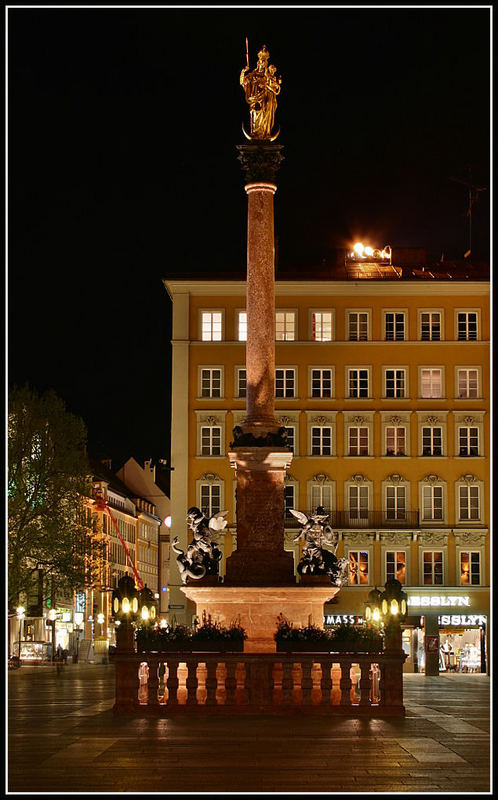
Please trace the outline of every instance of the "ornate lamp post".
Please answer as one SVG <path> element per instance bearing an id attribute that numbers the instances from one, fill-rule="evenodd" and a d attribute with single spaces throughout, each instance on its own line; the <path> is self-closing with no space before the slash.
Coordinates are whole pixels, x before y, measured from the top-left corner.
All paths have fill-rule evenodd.
<path id="1" fill-rule="evenodd" d="M 153 592 L 145 585 L 143 589 L 139 593 L 139 599 L 140 615 L 143 622 L 146 623 L 150 620 L 154 623 L 156 616 L 156 600 Z"/>
<path id="2" fill-rule="evenodd" d="M 376 625 L 380 625 L 382 618 L 381 597 L 382 593 L 375 585 L 375 588 L 369 592 L 367 600 L 365 604 L 365 618 L 368 623 Z"/>
<path id="3" fill-rule="evenodd" d="M 117 651 L 129 651 L 134 649 L 134 631 L 131 623 L 135 619 L 138 612 L 139 598 L 139 594 L 135 587 L 135 581 L 126 573 L 118 582 L 117 588 L 113 591 L 112 598 L 114 619 L 119 626 L 116 633 L 116 647 Z"/>
<path id="4" fill-rule="evenodd" d="M 398 652 L 402 650 L 401 629 L 401 622 L 406 618 L 407 612 L 407 602 L 408 596 L 402 589 L 401 583 L 396 579 L 391 579 L 386 582 L 384 591 L 380 596 L 381 611 L 385 626 L 386 638 L 386 652 Z"/>

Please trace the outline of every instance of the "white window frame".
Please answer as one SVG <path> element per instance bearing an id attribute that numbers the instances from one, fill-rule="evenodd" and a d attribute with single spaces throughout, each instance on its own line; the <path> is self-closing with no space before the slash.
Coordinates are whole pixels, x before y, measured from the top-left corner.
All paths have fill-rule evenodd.
<path id="1" fill-rule="evenodd" d="M 371 548 L 359 546 L 358 547 L 350 546 L 347 550 L 348 569 L 347 578 L 347 586 L 350 587 L 352 586 L 363 587 L 372 585 L 372 574 L 373 566 Z M 367 580 L 365 584 L 358 581 L 351 581 L 351 575 L 350 565 L 351 563 L 351 554 L 358 554 L 358 558 L 362 552 L 367 554 Z M 359 562 L 359 558 L 356 560 Z"/>
<path id="2" fill-rule="evenodd" d="M 410 500 L 410 482 L 401 476 L 392 476 L 387 478 L 381 483 L 383 516 L 386 523 L 395 527 L 398 520 L 404 523 L 408 520 L 411 509 Z M 388 510 L 387 496 L 389 488 L 403 488 L 405 496 L 405 516 L 401 517 L 387 518 Z"/>
<path id="3" fill-rule="evenodd" d="M 397 365 L 391 366 L 382 366 L 383 384 L 383 399 L 393 400 L 398 399 L 405 400 L 409 399 L 409 368 L 405 365 Z M 398 390 L 396 385 L 398 379 L 397 372 L 404 372 L 403 380 L 404 384 L 403 395 L 397 395 L 396 393 L 392 396 L 387 395 L 387 371 L 394 371 L 395 373 L 394 379 L 395 383 L 395 392 Z"/>
<path id="4" fill-rule="evenodd" d="M 344 482 L 344 504 L 345 512 L 348 517 L 348 525 L 357 528 L 366 528 L 370 527 L 370 518 L 372 510 L 373 490 L 373 482 L 367 479 L 360 482 L 350 479 Z M 351 510 L 350 497 L 350 488 L 357 488 L 360 490 L 366 488 L 367 492 L 367 501 L 368 503 L 366 516 L 350 517 Z M 361 493 L 359 490 L 358 495 L 358 505 L 360 511 L 361 509 Z"/>
<path id="5" fill-rule="evenodd" d="M 440 308 L 420 308 L 418 311 L 418 340 L 426 342 L 433 341 L 444 341 L 445 337 L 444 332 L 444 309 Z M 430 322 L 431 334 L 431 339 L 422 339 L 422 314 L 439 314 L 440 320 L 440 339 L 432 339 L 432 329 L 433 323 L 431 318 Z"/>
<path id="6" fill-rule="evenodd" d="M 479 525 L 483 523 L 484 507 L 484 482 L 478 479 L 475 475 L 469 474 L 468 476 L 469 480 L 465 480 L 461 478 L 455 482 L 455 517 L 457 524 L 466 526 Z M 468 494 L 470 509 L 470 496 L 472 488 L 477 491 L 478 499 L 478 506 L 479 516 L 475 518 L 466 517 L 462 517 L 461 489 L 465 489 Z"/>
<path id="7" fill-rule="evenodd" d="M 371 328 L 372 312 L 372 308 L 349 308 L 345 310 L 345 341 L 370 341 L 372 338 Z M 354 314 L 356 315 L 362 314 L 366 314 L 367 318 L 366 323 L 366 338 L 350 338 L 350 315 Z M 356 323 L 356 331 L 359 336 L 360 330 L 360 321 L 357 315 Z"/>
<path id="8" fill-rule="evenodd" d="M 383 447 L 383 453 L 384 457 L 394 458 L 399 457 L 405 458 L 407 455 L 407 426 L 401 423 L 399 424 L 387 424 L 383 426 L 384 428 L 383 432 L 384 436 Z M 392 429 L 395 432 L 393 433 L 395 446 L 393 453 L 388 453 L 388 431 Z M 404 452 L 400 452 L 398 449 L 398 439 L 402 437 L 398 435 L 398 431 L 404 431 Z"/>
<path id="9" fill-rule="evenodd" d="M 420 571 L 419 576 L 419 582 L 421 587 L 430 586 L 442 586 L 447 585 L 446 573 L 447 565 L 447 546 L 435 547 L 424 547 L 420 549 L 420 556 L 419 567 Z M 425 583 L 424 576 L 424 562 L 425 564 L 424 555 L 426 553 L 432 553 L 432 583 Z M 441 553 L 442 557 L 442 583 L 434 583 L 435 572 L 434 567 L 434 553 Z"/>
<path id="10" fill-rule="evenodd" d="M 286 475 L 284 482 L 284 525 L 289 519 L 285 513 L 286 504 L 285 506 L 285 489 L 288 487 L 293 487 L 294 497 L 294 508 L 299 508 L 299 483 L 294 477 L 289 474 Z M 292 516 L 292 519 L 295 523 L 295 520 Z"/>
<path id="11" fill-rule="evenodd" d="M 455 367 L 455 399 L 460 401 L 461 400 L 469 401 L 482 400 L 481 366 L 474 364 L 472 365 L 459 365 Z M 469 372 L 474 370 L 477 374 L 477 392 L 476 396 L 462 395 L 460 393 L 460 372 Z M 469 378 L 467 373 L 467 388 L 469 388 Z"/>
<path id="12" fill-rule="evenodd" d="M 445 384 L 445 367 L 442 365 L 424 365 L 418 367 L 418 375 L 419 397 L 420 400 L 439 400 L 446 399 Z M 424 370 L 429 370 L 433 372 L 439 369 L 441 377 L 441 396 L 435 396 L 431 395 L 426 397 L 422 396 L 422 374 Z"/>
<path id="13" fill-rule="evenodd" d="M 478 546 L 464 547 L 456 547 L 456 568 L 457 572 L 456 579 L 456 585 L 471 588 L 477 586 L 482 586 L 484 582 L 484 553 L 483 548 Z M 479 555 L 479 583 L 473 583 L 472 582 L 466 583 L 462 582 L 461 558 L 463 554 L 469 554 L 469 566 L 470 568 L 472 554 L 475 554 Z M 471 570 L 469 568 L 469 578 L 471 574 Z"/>
<path id="14" fill-rule="evenodd" d="M 382 310 L 383 338 L 384 341 L 405 341 L 409 339 L 408 332 L 408 309 L 402 308 L 388 308 Z M 391 314 L 395 315 L 394 324 L 394 339 L 387 339 L 387 314 Z M 396 315 L 401 315 L 403 318 L 403 338 L 396 338 Z"/>
<path id="15" fill-rule="evenodd" d="M 421 457 L 440 457 L 444 456 L 444 428 L 439 424 L 421 424 L 422 448 Z M 424 441 L 426 437 L 426 431 L 430 431 L 429 437 L 430 439 L 430 453 L 425 452 Z M 436 448 L 435 441 L 436 437 L 434 432 L 439 431 L 438 437 L 440 440 L 440 453 L 433 452 Z"/>
<path id="16" fill-rule="evenodd" d="M 235 337 L 236 341 L 243 342 L 247 341 L 247 313 L 246 309 L 235 309 Z M 245 315 L 245 338 L 240 338 L 241 326 L 241 317 Z"/>
<path id="17" fill-rule="evenodd" d="M 224 365 L 203 365 L 198 365 L 198 393 L 197 400 L 204 400 L 209 399 L 220 400 L 224 399 L 225 388 L 224 385 Z M 212 394 L 206 395 L 201 394 L 203 390 L 202 381 L 203 383 L 202 372 L 208 370 L 212 373 L 214 369 L 220 371 L 220 396 L 213 396 Z M 212 375 L 211 373 L 210 383 L 212 388 Z"/>
<path id="18" fill-rule="evenodd" d="M 455 308 L 454 315 L 454 335 L 455 341 L 481 341 L 481 308 Z M 468 318 L 466 323 L 467 335 L 465 339 L 459 339 L 459 331 L 458 318 L 459 314 L 476 314 L 476 339 L 468 339 Z"/>
<path id="19" fill-rule="evenodd" d="M 335 313 L 334 309 L 328 308 L 311 308 L 309 311 L 309 340 L 315 342 L 320 343 L 334 341 L 335 339 Z M 330 314 L 331 319 L 330 324 L 331 329 L 330 334 L 330 338 L 314 338 L 313 321 L 314 314 Z"/>
<path id="20" fill-rule="evenodd" d="M 197 431 L 196 442 L 196 457 L 202 459 L 222 459 L 226 457 L 227 448 L 226 445 L 226 418 L 227 410 L 195 410 Z M 220 434 L 221 446 L 221 455 L 202 455 L 202 429 L 207 427 L 219 427 L 221 430 Z"/>
<path id="21" fill-rule="evenodd" d="M 324 424 L 312 423 L 311 428 L 311 449 L 310 456 L 314 458 L 317 457 L 325 457 L 329 458 L 333 454 L 334 446 L 333 442 L 334 432 L 332 425 L 328 424 Z M 315 431 L 320 431 L 319 436 L 320 441 L 319 445 L 320 451 L 319 453 L 313 453 L 313 440 Z M 330 431 L 330 437 L 329 448 L 330 452 L 326 453 L 322 452 L 324 448 L 324 431 Z"/>
<path id="22" fill-rule="evenodd" d="M 370 433 L 368 424 L 363 424 L 357 425 L 349 424 L 347 427 L 347 456 L 356 458 L 367 457 L 371 455 L 370 448 Z M 367 448 L 367 453 L 360 453 L 362 439 L 365 434 L 361 435 L 361 431 L 366 432 Z M 358 452 L 355 453 L 351 452 L 352 448 L 352 433 L 355 432 L 356 440 L 356 448 Z"/>
<path id="23" fill-rule="evenodd" d="M 398 562 L 397 556 L 400 552 L 404 554 L 405 572 L 405 578 L 404 582 L 400 581 L 402 586 L 409 586 L 409 556 L 410 552 L 409 547 L 401 545 L 391 544 L 382 546 L 382 562 L 383 575 L 382 580 L 384 584 L 388 580 L 387 557 L 388 553 L 394 553 L 395 557 L 395 568 L 393 577 L 398 580 L 396 566 Z"/>
<path id="24" fill-rule="evenodd" d="M 329 476 L 319 472 L 312 480 L 307 481 L 307 508 L 313 512 L 318 505 L 323 505 L 327 512 L 331 512 L 332 516 L 336 508 L 336 482 L 330 479 Z M 314 489 L 319 490 L 321 497 L 321 501 L 317 504 L 313 499 Z M 323 502 L 323 492 L 325 488 L 330 496 L 330 505 Z"/>
<path id="25" fill-rule="evenodd" d="M 323 365 L 308 366 L 308 387 L 309 395 L 308 399 L 313 400 L 319 400 L 323 399 L 330 400 L 335 399 L 335 367 Z M 321 394 L 318 396 L 313 395 L 313 371 L 320 371 L 322 374 L 325 370 L 330 372 L 331 386 L 331 392 L 330 396 Z M 321 392 L 323 392 L 323 374 L 320 376 Z"/>
<path id="26" fill-rule="evenodd" d="M 434 459 L 448 457 L 448 438 L 447 425 L 448 411 L 442 410 L 432 411 L 416 412 L 417 417 L 418 435 L 418 442 L 417 451 L 418 457 Z M 442 432 L 442 452 L 441 456 L 423 455 L 423 428 L 429 427 L 441 428 Z"/>
<path id="27" fill-rule="evenodd" d="M 220 505 L 220 510 L 224 510 L 224 497 L 225 491 L 224 482 L 220 477 L 220 476 L 213 473 L 208 477 L 206 476 L 202 476 L 196 480 L 196 506 L 202 510 L 202 502 L 201 498 L 202 486 L 208 486 L 212 487 L 215 486 L 219 487 Z M 210 497 L 210 507 L 212 502 L 212 497 Z"/>
<path id="28" fill-rule="evenodd" d="M 405 458 L 411 454 L 410 444 L 411 428 L 410 418 L 411 412 L 404 411 L 397 411 L 393 410 L 380 412 L 381 420 L 382 444 L 382 450 L 381 457 L 390 459 L 397 458 Z M 404 428 L 405 432 L 405 454 L 397 456 L 396 454 L 392 455 L 387 455 L 387 428 Z"/>
<path id="29" fill-rule="evenodd" d="M 234 367 L 234 400 L 245 400 L 247 396 L 247 373 L 246 366 L 238 365 Z M 240 372 L 242 371 L 246 373 L 246 390 L 244 395 L 239 394 Z"/>
<path id="30" fill-rule="evenodd" d="M 363 400 L 372 399 L 372 392 L 371 369 L 371 365 L 347 365 L 345 368 L 345 383 L 344 400 Z M 358 392 L 360 387 L 360 380 L 359 371 L 366 371 L 368 383 L 367 391 L 367 395 L 350 396 L 350 373 L 355 370 L 358 374 L 357 378 L 358 384 Z"/>
<path id="31" fill-rule="evenodd" d="M 419 498 L 420 520 L 421 525 L 428 525 L 432 526 L 437 525 L 443 525 L 447 524 L 448 514 L 448 490 L 446 481 L 442 480 L 437 476 L 437 480 L 428 482 L 424 480 L 419 481 Z M 433 489 L 440 488 L 442 491 L 442 519 L 432 517 L 428 518 L 424 518 L 424 498 L 425 494 L 424 489 Z M 433 511 L 435 507 L 434 498 L 434 491 L 433 493 L 432 505 Z"/>
<path id="32" fill-rule="evenodd" d="M 358 459 L 373 458 L 374 434 L 373 422 L 374 418 L 374 412 L 367 412 L 363 411 L 358 414 L 351 412 L 347 412 L 343 414 L 344 426 L 344 458 L 349 459 Z M 350 455 L 350 428 L 368 428 L 368 455 Z"/>
<path id="33" fill-rule="evenodd" d="M 275 341 L 281 343 L 291 341 L 298 341 L 298 313 L 297 309 L 287 308 L 281 308 L 279 307 L 275 309 Z M 283 338 L 277 338 L 277 314 L 284 314 L 284 321 Z M 287 326 L 288 322 L 287 315 L 293 315 L 293 336 L 289 338 L 290 331 L 287 331 Z"/>
<path id="34" fill-rule="evenodd" d="M 313 458 L 336 458 L 337 454 L 337 434 L 336 421 L 337 411 L 306 411 L 307 439 L 307 456 Z M 331 428 L 331 454 L 326 456 L 312 455 L 312 429 L 315 427 L 327 427 Z"/>
<path id="35" fill-rule="evenodd" d="M 280 400 L 299 399 L 297 391 L 298 387 L 298 370 L 297 366 L 293 365 L 282 366 L 277 364 L 275 368 L 274 383 L 274 395 L 276 400 Z M 277 370 L 283 370 L 284 372 L 293 370 L 294 376 L 294 394 L 291 396 L 285 394 L 286 389 L 287 375 L 284 375 L 284 396 L 277 396 Z"/>
<path id="36" fill-rule="evenodd" d="M 202 308 L 198 310 L 199 337 L 199 341 L 215 343 L 220 341 L 224 341 L 225 337 L 225 308 Z M 203 314 L 221 314 L 221 339 L 204 338 L 203 333 Z M 211 332 L 212 330 L 212 322 L 211 324 Z"/>
<path id="37" fill-rule="evenodd" d="M 221 425 L 213 425 L 201 424 L 201 451 L 200 455 L 203 457 L 224 457 L 222 435 L 223 430 Z M 212 452 L 217 446 L 216 441 L 219 437 L 219 453 Z M 205 446 L 210 450 L 206 453 L 202 452 Z M 208 442 L 205 442 L 205 432 L 207 432 Z"/>

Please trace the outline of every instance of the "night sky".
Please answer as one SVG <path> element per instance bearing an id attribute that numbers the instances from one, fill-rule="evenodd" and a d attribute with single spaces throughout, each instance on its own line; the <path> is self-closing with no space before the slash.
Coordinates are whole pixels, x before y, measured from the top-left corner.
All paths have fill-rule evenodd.
<path id="1" fill-rule="evenodd" d="M 426 247 L 430 258 L 462 258 L 467 248 L 467 189 L 449 178 L 466 178 L 470 166 L 475 184 L 485 188 L 473 210 L 473 259 L 489 259 L 489 10 L 457 7 L 445 9 L 162 9 L 10 9 L 8 17 L 9 166 L 8 385 L 28 383 L 38 391 L 52 387 L 88 425 L 90 455 L 111 458 L 116 468 L 124 458 L 169 458 L 171 309 L 161 278 L 169 276 L 242 277 L 245 263 L 246 201 L 235 145 L 244 141 L 240 123 L 248 124 L 248 112 L 238 77 L 245 62 L 245 36 L 249 39 L 251 69 L 264 42 L 283 82 L 277 110 L 285 161 L 280 171 L 275 206 L 279 270 L 334 260 L 334 249 L 367 238 L 373 246 Z"/>

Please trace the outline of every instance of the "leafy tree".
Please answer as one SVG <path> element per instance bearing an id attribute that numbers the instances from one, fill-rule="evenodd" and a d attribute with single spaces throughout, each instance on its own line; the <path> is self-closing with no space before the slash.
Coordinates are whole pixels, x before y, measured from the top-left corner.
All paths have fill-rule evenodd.
<path id="1" fill-rule="evenodd" d="M 57 592 L 69 592 L 94 582 L 97 577 L 101 544 L 88 513 L 88 500 L 92 495 L 91 474 L 86 455 L 86 430 L 83 421 L 67 411 L 62 400 L 51 390 L 40 396 L 28 388 L 14 389 L 9 396 L 8 425 L 8 544 L 9 609 L 32 594 L 34 581 L 42 575 L 44 599 Z"/>

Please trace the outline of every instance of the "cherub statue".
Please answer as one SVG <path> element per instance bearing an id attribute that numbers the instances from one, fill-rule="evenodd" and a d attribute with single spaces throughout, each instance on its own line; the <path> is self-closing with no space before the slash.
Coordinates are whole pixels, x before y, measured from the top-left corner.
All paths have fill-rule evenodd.
<path id="1" fill-rule="evenodd" d="M 221 511 L 216 513 L 209 520 L 198 507 L 191 507 L 187 513 L 187 521 L 190 528 L 193 532 L 193 539 L 187 549 L 186 553 L 178 547 L 178 537 L 175 537 L 172 543 L 172 548 L 177 555 L 177 562 L 183 583 L 187 583 L 188 578 L 198 580 L 207 575 L 217 575 L 219 571 L 219 563 L 223 554 L 211 537 L 225 528 L 227 524 L 226 516 L 228 511 Z"/>
<path id="2" fill-rule="evenodd" d="M 294 509 L 289 509 L 303 527 L 299 534 L 295 537 L 294 541 L 305 540 L 301 559 L 297 567 L 299 574 L 329 575 L 333 584 L 341 586 L 343 582 L 347 565 L 347 559 L 337 559 L 335 553 L 337 548 L 338 536 L 327 523 L 329 516 L 323 506 L 318 506 L 314 514 L 309 517 L 305 514 Z M 325 543 L 332 547 L 333 551 L 322 548 Z"/>

